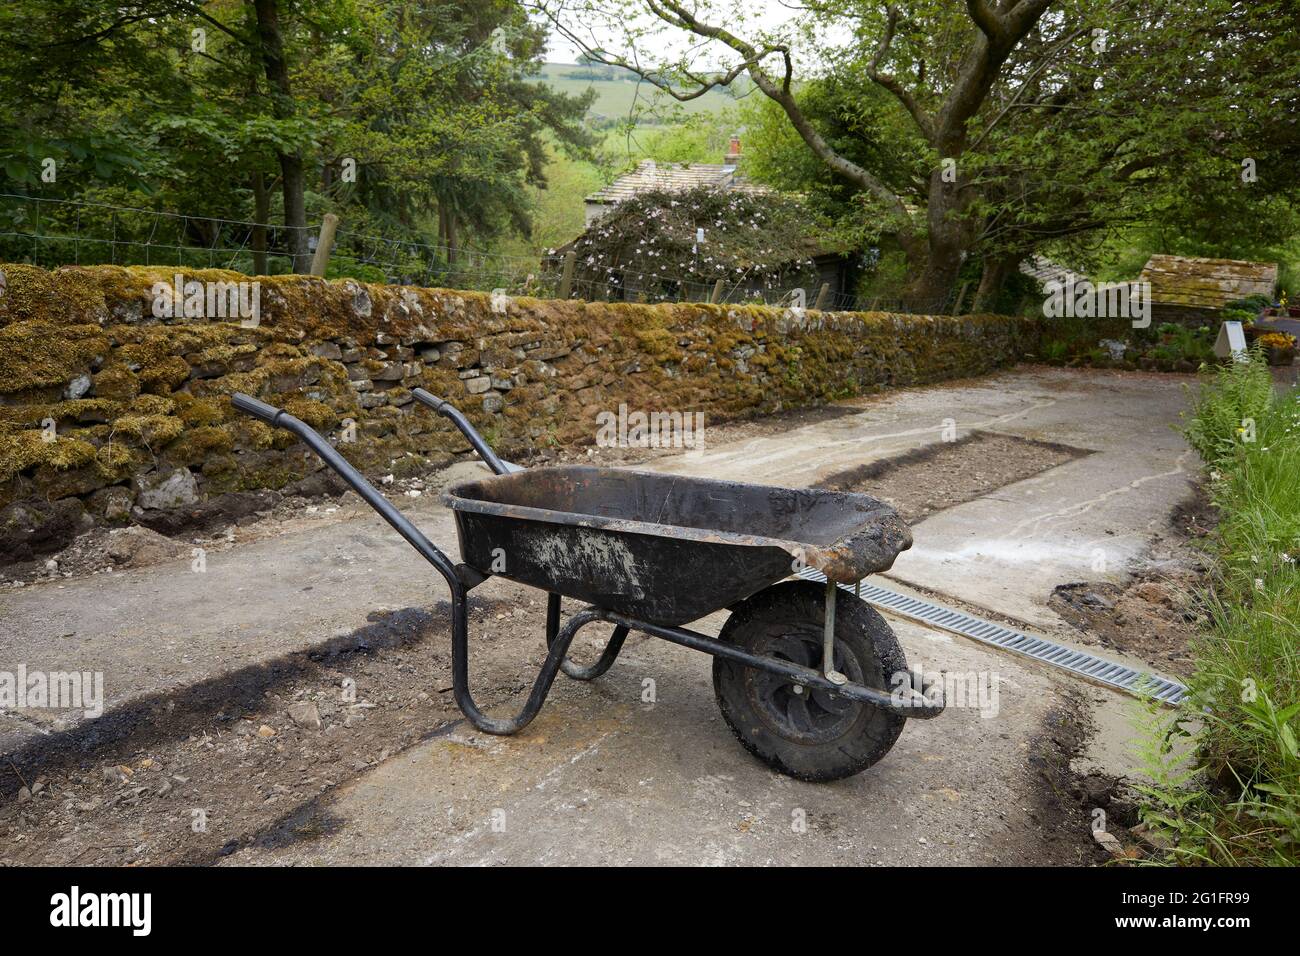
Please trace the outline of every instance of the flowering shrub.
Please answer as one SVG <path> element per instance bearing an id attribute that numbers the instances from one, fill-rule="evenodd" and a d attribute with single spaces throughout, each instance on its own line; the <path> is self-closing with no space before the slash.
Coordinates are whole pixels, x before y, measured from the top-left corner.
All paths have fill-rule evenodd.
<path id="1" fill-rule="evenodd" d="M 1285 350 L 1294 348 L 1296 344 L 1296 338 L 1288 333 L 1282 332 L 1268 332 L 1258 337 L 1257 342 L 1262 348 L 1281 349 Z"/>
<path id="2" fill-rule="evenodd" d="M 648 301 L 680 298 L 684 282 L 709 288 L 721 278 L 728 289 L 738 285 L 753 291 L 813 286 L 817 274 L 811 257 L 821 252 L 811 214 L 799 201 L 769 193 L 698 187 L 687 190 L 650 190 L 623 201 L 576 240 L 575 289 L 589 297 L 634 298 L 643 293 Z M 732 303 L 748 297 L 731 295 Z"/>

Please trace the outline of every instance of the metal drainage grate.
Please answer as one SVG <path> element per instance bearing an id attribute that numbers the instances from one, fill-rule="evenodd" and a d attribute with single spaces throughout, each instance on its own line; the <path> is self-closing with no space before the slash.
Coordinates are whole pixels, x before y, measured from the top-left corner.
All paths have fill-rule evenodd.
<path id="1" fill-rule="evenodd" d="M 858 592 L 862 599 L 882 610 L 905 617 L 1055 666 L 1092 681 L 1107 685 L 1141 697 L 1150 697 L 1172 706 L 1178 704 L 1187 694 L 1186 686 L 1170 679 L 1154 675 L 1037 637 L 949 608 L 870 584 L 863 581 Z M 804 567 L 795 574 L 808 580 L 824 583 L 826 579 L 822 572 Z M 854 593 L 854 585 L 839 584 L 840 588 Z"/>

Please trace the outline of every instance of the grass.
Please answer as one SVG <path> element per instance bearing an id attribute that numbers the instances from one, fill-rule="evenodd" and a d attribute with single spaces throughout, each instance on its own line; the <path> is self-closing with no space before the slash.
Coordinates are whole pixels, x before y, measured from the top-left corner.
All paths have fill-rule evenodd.
<path id="1" fill-rule="evenodd" d="M 1161 721 L 1150 743 L 1147 763 L 1155 783 L 1142 789 L 1147 802 L 1142 817 L 1172 841 L 1164 863 L 1222 865 L 1296 865 L 1300 856 L 1300 656 L 1300 392 L 1277 396 L 1263 356 L 1256 350 L 1249 361 L 1216 370 L 1203 386 L 1184 431 L 1207 465 L 1210 492 L 1221 518 L 1210 546 L 1217 565 L 1207 602 L 1210 623 L 1193 648 L 1196 665 L 1188 699 L 1172 720 Z M 1179 737 L 1195 743 L 1191 764 L 1177 758 Z"/>
<path id="2" fill-rule="evenodd" d="M 546 63 L 537 79 L 562 92 L 579 95 L 592 88 L 598 95 L 587 113 L 589 121 L 596 123 L 624 120 L 635 114 L 642 114 L 640 121 L 644 125 L 655 122 L 658 114 L 675 115 L 678 107 L 688 113 L 714 113 L 735 105 L 737 99 L 723 88 L 714 88 L 702 96 L 680 103 L 628 71 L 615 67 Z"/>

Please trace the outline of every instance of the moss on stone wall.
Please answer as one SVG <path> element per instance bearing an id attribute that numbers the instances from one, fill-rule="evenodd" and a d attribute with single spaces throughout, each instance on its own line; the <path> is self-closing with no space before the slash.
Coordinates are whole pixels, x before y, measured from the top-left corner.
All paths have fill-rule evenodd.
<path id="1" fill-rule="evenodd" d="M 261 278 L 259 322 L 234 315 L 180 318 L 156 314 L 154 293 L 175 286 L 176 269 L 103 266 L 46 270 L 0 264 L 8 285 L 0 304 L 0 507 L 75 496 L 93 509 L 96 494 L 113 485 L 133 497 L 181 467 L 193 475 L 195 500 L 226 492 L 288 486 L 322 466 L 293 437 L 233 411 L 228 396 L 241 391 L 281 406 L 335 440 L 348 458 L 366 471 L 414 471 L 470 450 L 460 433 L 412 399 L 418 385 L 457 404 L 508 455 L 550 445 L 590 443 L 595 437 L 597 413 L 620 405 L 648 410 L 703 411 L 712 423 L 892 387 L 986 372 L 1033 350 L 1036 322 L 1000 316 L 939 317 L 786 311 L 752 306 L 614 304 L 515 298 L 499 313 L 484 293 L 382 286 L 295 276 Z M 248 277 L 220 270 L 185 271 L 182 282 L 247 283 Z"/>

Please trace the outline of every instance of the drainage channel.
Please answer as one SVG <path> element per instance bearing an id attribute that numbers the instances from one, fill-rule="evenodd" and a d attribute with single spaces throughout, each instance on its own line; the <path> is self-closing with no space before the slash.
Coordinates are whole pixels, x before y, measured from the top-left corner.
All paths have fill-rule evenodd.
<path id="1" fill-rule="evenodd" d="M 1060 668 L 1077 676 L 1145 698 L 1151 698 L 1171 706 L 1178 704 L 1187 695 L 1187 687 L 1181 683 L 1018 631 L 962 612 L 874 585 L 865 581 L 860 584 L 859 597 L 883 611 L 901 616 Z M 820 571 L 805 567 L 796 572 L 797 577 L 824 583 L 826 578 Z M 840 588 L 854 593 L 854 585 L 839 584 Z"/>

